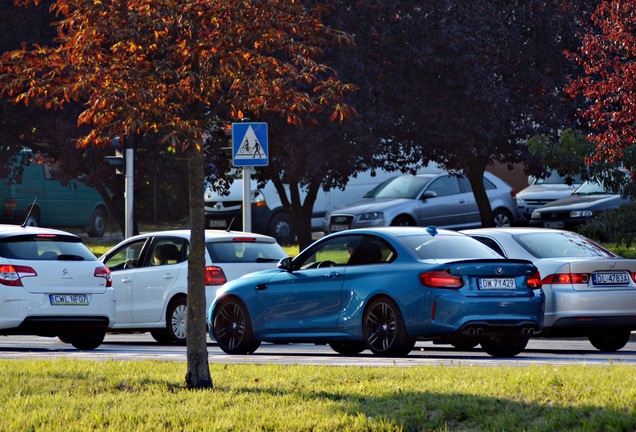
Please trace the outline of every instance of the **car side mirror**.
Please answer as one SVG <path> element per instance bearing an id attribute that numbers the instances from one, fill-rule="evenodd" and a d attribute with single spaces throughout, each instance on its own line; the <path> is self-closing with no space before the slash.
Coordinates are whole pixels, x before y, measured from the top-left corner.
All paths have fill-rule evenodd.
<path id="1" fill-rule="evenodd" d="M 432 191 L 427 191 L 423 193 L 421 197 L 421 200 L 425 200 L 429 198 L 433 198 L 438 196 L 436 192 Z"/>
<path id="2" fill-rule="evenodd" d="M 284 270 L 290 272 L 292 271 L 292 258 L 288 257 L 285 257 L 280 260 L 277 266 L 279 269 Z"/>

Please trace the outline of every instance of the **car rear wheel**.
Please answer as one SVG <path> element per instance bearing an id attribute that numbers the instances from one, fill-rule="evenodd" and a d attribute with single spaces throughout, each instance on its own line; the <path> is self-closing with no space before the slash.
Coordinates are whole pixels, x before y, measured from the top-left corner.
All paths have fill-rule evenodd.
<path id="1" fill-rule="evenodd" d="M 252 354 L 260 345 L 260 341 L 255 340 L 253 336 L 251 321 L 246 307 L 240 300 L 231 298 L 222 301 L 216 308 L 214 315 L 212 324 L 214 337 L 222 350 L 229 354 Z"/>
<path id="2" fill-rule="evenodd" d="M 150 331 L 151 336 L 152 336 L 155 341 L 161 344 L 171 344 L 173 343 L 168 333 L 167 329 L 157 329 L 159 330 L 154 330 Z"/>
<path id="3" fill-rule="evenodd" d="M 67 337 L 71 345 L 80 350 L 91 350 L 95 349 L 101 345 L 105 337 L 105 331 L 101 330 L 90 330 L 85 331 L 77 332 Z"/>
<path id="4" fill-rule="evenodd" d="M 606 352 L 612 352 L 617 351 L 624 347 L 631 338 L 631 331 L 627 329 L 618 328 L 620 329 L 610 329 L 604 332 L 591 334 L 588 337 L 591 344 L 598 350 Z"/>
<path id="5" fill-rule="evenodd" d="M 366 349 L 366 344 L 363 342 L 332 342 L 328 344 L 334 351 L 340 354 L 350 356 L 357 355 Z"/>
<path id="6" fill-rule="evenodd" d="M 168 339 L 171 343 L 179 345 L 186 345 L 187 329 L 187 301 L 185 297 L 179 297 L 171 302 L 168 307 L 167 314 L 167 323 L 166 327 Z"/>
<path id="7" fill-rule="evenodd" d="M 511 214 L 507 211 L 503 209 L 498 209 L 493 212 L 493 218 L 495 227 L 512 227 L 512 218 Z"/>
<path id="8" fill-rule="evenodd" d="M 493 337 L 481 341 L 480 343 L 483 350 L 493 357 L 513 357 L 522 352 L 527 345 L 529 338 L 527 337 Z"/>
<path id="9" fill-rule="evenodd" d="M 395 357 L 407 355 L 413 348 L 415 344 L 415 339 L 409 337 L 406 331 L 401 313 L 396 303 L 388 298 L 382 297 L 374 300 L 370 303 L 364 315 L 363 322 L 363 332 L 367 346 L 374 354 L 384 356 Z"/>
<path id="10" fill-rule="evenodd" d="M 91 220 L 90 226 L 88 227 L 87 234 L 91 237 L 102 237 L 106 230 L 106 215 L 103 209 L 95 209 L 92 215 Z"/>

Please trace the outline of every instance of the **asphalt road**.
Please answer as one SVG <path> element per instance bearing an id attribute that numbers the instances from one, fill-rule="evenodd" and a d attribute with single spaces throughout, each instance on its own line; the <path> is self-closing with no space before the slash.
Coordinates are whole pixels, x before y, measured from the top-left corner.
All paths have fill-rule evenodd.
<path id="1" fill-rule="evenodd" d="M 553 364 L 557 365 L 574 364 L 597 365 L 627 364 L 636 365 L 636 341 L 629 342 L 622 350 L 612 353 L 598 352 L 586 339 L 533 339 L 522 353 L 512 358 L 494 358 L 479 350 L 459 351 L 448 345 L 435 345 L 429 342 L 419 342 L 409 356 L 402 358 L 383 358 L 374 356 L 369 350 L 357 356 L 349 357 L 338 355 L 326 345 L 298 344 L 279 345 L 263 344 L 253 355 L 237 356 L 227 355 L 213 342 L 208 343 L 209 363 L 234 364 L 240 363 L 259 364 L 269 363 L 353 366 L 399 366 L 432 365 L 527 366 L 539 364 Z M 0 359 L 47 359 L 64 358 L 94 360 L 108 360 L 131 361 L 145 359 L 186 362 L 186 348 L 181 346 L 167 346 L 156 343 L 149 334 L 109 334 L 102 345 L 93 351 L 80 351 L 54 338 L 30 336 L 14 336 L 0 337 Z"/>

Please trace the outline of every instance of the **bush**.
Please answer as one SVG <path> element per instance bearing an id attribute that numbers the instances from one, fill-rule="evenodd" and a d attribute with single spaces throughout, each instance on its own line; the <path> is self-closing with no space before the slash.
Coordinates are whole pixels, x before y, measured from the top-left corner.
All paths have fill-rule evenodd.
<path id="1" fill-rule="evenodd" d="M 577 230 L 580 234 L 598 241 L 607 242 L 615 242 L 617 246 L 624 244 L 629 248 L 632 243 L 636 243 L 636 226 L 634 222 L 636 219 L 636 203 L 632 203 L 622 205 L 618 208 L 605 211 L 589 221 Z"/>

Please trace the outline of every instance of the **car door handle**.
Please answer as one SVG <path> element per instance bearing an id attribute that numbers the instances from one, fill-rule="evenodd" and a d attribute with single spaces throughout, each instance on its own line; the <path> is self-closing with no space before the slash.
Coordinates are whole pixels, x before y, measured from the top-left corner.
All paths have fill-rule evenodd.
<path id="1" fill-rule="evenodd" d="M 132 281 L 132 279 L 128 277 L 124 277 L 119 281 L 122 283 L 131 283 Z"/>
<path id="2" fill-rule="evenodd" d="M 338 272 L 331 272 L 324 275 L 328 278 L 332 278 L 339 277 L 342 275 Z"/>
<path id="3" fill-rule="evenodd" d="M 174 278 L 174 275 L 172 273 L 168 273 L 164 275 L 164 279 L 170 279 Z"/>

